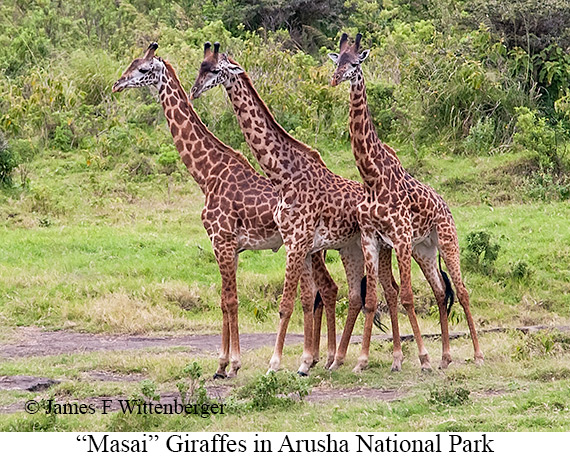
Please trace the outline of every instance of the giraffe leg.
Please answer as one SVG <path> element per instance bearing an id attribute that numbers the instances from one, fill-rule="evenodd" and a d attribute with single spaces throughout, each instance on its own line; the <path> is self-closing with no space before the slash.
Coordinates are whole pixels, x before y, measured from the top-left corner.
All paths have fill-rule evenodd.
<path id="1" fill-rule="evenodd" d="M 270 366 L 268 371 L 277 371 L 280 366 L 285 338 L 289 321 L 294 307 L 294 303 L 297 292 L 297 287 L 302 272 L 305 268 L 305 264 L 308 250 L 292 246 L 287 250 L 286 271 L 283 292 L 279 309 L 279 314 L 280 318 L 275 346 L 273 355 L 270 361 Z M 312 361 L 312 353 L 311 360 L 305 361 L 310 365 Z M 312 338 L 313 329 L 311 325 L 310 332 Z"/>
<path id="2" fill-rule="evenodd" d="M 476 330 L 470 308 L 469 294 L 463 282 L 460 267 L 460 257 L 457 236 L 453 222 L 442 228 L 438 227 L 438 236 L 439 248 L 452 281 L 455 287 L 458 299 L 464 310 L 468 325 L 474 349 L 474 360 L 477 365 L 482 365 L 484 361 L 484 355 L 480 348 Z"/>
<path id="3" fill-rule="evenodd" d="M 421 369 L 425 371 L 431 370 L 431 366 L 429 356 L 424 344 L 417 320 L 414 307 L 413 294 L 411 283 L 411 257 L 412 252 L 411 245 L 410 229 L 405 234 L 398 239 L 394 247 L 397 257 L 400 275 L 400 285 L 401 289 L 400 294 L 403 307 L 405 308 L 412 327 L 413 333 L 418 347 Z"/>
<path id="4" fill-rule="evenodd" d="M 311 257 L 307 257 L 305 263 L 305 267 L 301 273 L 300 279 L 301 289 L 301 301 L 303 310 L 304 326 L 304 347 L 300 365 L 297 373 L 302 376 L 307 376 L 310 369 L 314 362 L 314 343 L 313 339 L 314 333 L 314 304 L 316 293 L 316 287 L 313 278 Z"/>
<path id="5" fill-rule="evenodd" d="M 334 362 L 329 366 L 330 370 L 335 370 L 343 364 L 355 323 L 362 306 L 361 287 L 361 282 L 364 276 L 364 260 L 360 243 L 355 242 L 355 244 L 341 249 L 340 253 L 344 268 L 346 273 L 348 285 L 349 305 L 346 322 L 339 345 L 334 358 Z"/>
<path id="6" fill-rule="evenodd" d="M 442 344 L 442 358 L 440 364 L 441 369 L 447 368 L 452 361 L 450 350 L 448 320 L 446 304 L 446 292 L 442 277 L 437 262 L 437 245 L 434 243 L 430 245 L 424 243 L 414 247 L 412 255 L 420 267 L 434 294 L 438 307 L 440 320 Z"/>
<path id="7" fill-rule="evenodd" d="M 338 291 L 338 287 L 330 275 L 326 267 L 325 260 L 325 252 L 313 254 L 313 276 L 323 302 L 316 310 L 314 316 L 314 334 L 313 341 L 315 349 L 313 353 L 314 357 L 313 365 L 317 363 L 319 359 L 319 351 L 322 313 L 325 308 L 327 326 L 327 361 L 324 368 L 328 368 L 333 363 L 336 351 L 336 303 Z"/>
<path id="8" fill-rule="evenodd" d="M 214 253 L 216 257 L 222 279 L 221 301 L 221 305 L 223 317 L 222 336 L 222 343 L 219 356 L 219 366 L 213 378 L 226 378 L 226 368 L 230 361 L 230 344 L 231 346 L 231 362 L 232 366 L 228 376 L 232 377 L 236 375 L 241 365 L 238 324 L 238 305 L 236 276 L 237 262 L 237 257 L 234 243 L 230 244 L 214 243 Z"/>
<path id="9" fill-rule="evenodd" d="M 314 320 L 313 329 L 313 361 L 311 367 L 316 366 L 320 359 L 320 347 L 321 331 L 322 319 L 324 304 L 320 290 L 319 286 L 317 285 L 317 291 L 318 297 L 315 297 L 315 302 L 313 308 L 313 316 Z M 317 284 L 317 277 L 313 277 L 316 284 Z M 303 294 L 302 288 L 300 293 Z M 301 281 L 301 287 L 303 287 Z"/>
<path id="10" fill-rule="evenodd" d="M 378 277 L 383 289 L 386 301 L 389 309 L 392 329 L 393 343 L 393 363 L 390 371 L 401 371 L 403 356 L 399 329 L 398 316 L 398 298 L 399 288 L 393 276 L 391 263 L 392 255 L 392 250 L 388 248 L 380 248 L 378 258 Z"/>
<path id="11" fill-rule="evenodd" d="M 377 309 L 377 275 L 379 248 L 378 240 L 375 233 L 369 233 L 361 232 L 362 248 L 364 257 L 366 272 L 366 296 L 363 310 L 365 315 L 365 320 L 361 351 L 356 365 L 352 371 L 356 373 L 361 372 L 368 365 L 370 345 L 374 315 Z"/>

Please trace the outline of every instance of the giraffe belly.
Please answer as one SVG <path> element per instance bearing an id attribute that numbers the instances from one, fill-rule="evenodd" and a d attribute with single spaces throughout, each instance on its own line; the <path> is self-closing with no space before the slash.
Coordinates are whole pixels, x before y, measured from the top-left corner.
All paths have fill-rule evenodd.
<path id="1" fill-rule="evenodd" d="M 276 253 L 283 244 L 282 237 L 278 231 L 275 231 L 268 234 L 252 234 L 247 232 L 238 234 L 237 240 L 239 252 L 246 250 L 266 250 L 271 249 Z"/>
<path id="2" fill-rule="evenodd" d="M 352 231 L 348 233 L 334 234 L 330 232 L 327 228 L 320 226 L 315 232 L 311 253 L 327 249 L 337 250 L 356 242 L 360 239 L 360 231 L 356 232 Z"/>

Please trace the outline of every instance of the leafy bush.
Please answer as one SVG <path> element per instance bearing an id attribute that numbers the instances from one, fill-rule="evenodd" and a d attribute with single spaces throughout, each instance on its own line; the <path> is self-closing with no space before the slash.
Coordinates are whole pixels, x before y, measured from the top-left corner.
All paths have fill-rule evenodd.
<path id="1" fill-rule="evenodd" d="M 192 402 L 196 404 L 206 404 L 211 403 L 211 399 L 208 396 L 205 386 L 205 382 L 202 376 L 203 372 L 202 368 L 196 361 L 191 364 L 189 364 L 183 369 L 182 376 L 184 378 L 188 378 L 188 381 L 183 380 L 177 383 L 177 387 L 179 391 L 183 405 L 189 404 Z"/>
<path id="2" fill-rule="evenodd" d="M 518 107 L 516 110 L 517 117 L 516 126 L 516 132 L 513 139 L 514 146 L 528 151 L 534 154 L 538 163 L 543 170 L 552 171 L 559 171 L 561 168 L 561 160 L 558 154 L 558 146 L 556 129 L 548 125 L 546 118 L 539 116 L 537 112 L 525 107 Z"/>
<path id="3" fill-rule="evenodd" d="M 12 185 L 12 172 L 18 165 L 18 158 L 14 151 L 10 148 L 8 143 L 0 131 L 0 184 L 7 185 Z"/>
<path id="4" fill-rule="evenodd" d="M 475 155 L 480 155 L 490 151 L 494 145 L 495 139 L 495 131 L 496 127 L 494 118 L 482 118 L 478 120 L 476 124 L 471 127 L 467 136 L 464 141 L 465 150 L 468 154 Z"/>
<path id="5" fill-rule="evenodd" d="M 245 386 L 239 389 L 230 403 L 231 409 L 250 409 L 261 411 L 273 407 L 280 407 L 289 405 L 293 402 L 303 400 L 309 393 L 309 387 L 308 380 L 300 377 L 292 372 L 281 372 L 277 373 L 272 371 L 267 374 L 259 376 L 255 378 Z"/>
<path id="6" fill-rule="evenodd" d="M 430 389 L 429 403 L 440 406 L 459 406 L 469 402 L 470 391 L 462 387 L 453 387 L 449 386 L 437 387 L 435 386 Z"/>
<path id="7" fill-rule="evenodd" d="M 465 251 L 464 259 L 466 268 L 472 271 L 489 275 L 494 272 L 494 265 L 500 251 L 500 245 L 491 241 L 491 234 L 485 231 L 475 231 L 477 232 L 472 232 L 467 235 L 467 245 Z"/>

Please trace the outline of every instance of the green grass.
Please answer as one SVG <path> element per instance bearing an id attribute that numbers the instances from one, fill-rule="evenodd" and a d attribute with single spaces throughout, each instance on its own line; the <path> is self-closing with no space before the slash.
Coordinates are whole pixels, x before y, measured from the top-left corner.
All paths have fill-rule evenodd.
<path id="1" fill-rule="evenodd" d="M 402 397 L 390 402 L 371 399 L 333 399 L 317 404 L 301 402 L 261 410 L 234 410 L 222 415 L 200 418 L 192 416 L 124 416 L 119 413 L 50 417 L 45 414 L 14 413 L 0 416 L 0 430 L 109 430 L 260 431 L 302 430 L 307 431 L 385 430 L 398 431 L 539 431 L 567 430 L 570 425 L 570 391 L 568 385 L 570 362 L 567 338 L 556 340 L 552 347 L 540 343 L 548 334 L 526 335 L 514 333 L 483 335 L 480 342 L 487 355 L 485 366 L 478 368 L 471 363 L 472 348 L 468 338 L 452 341 L 452 352 L 455 361 L 446 372 L 437 370 L 427 373 L 420 372 L 415 343 L 404 343 L 406 359 L 401 373 L 390 373 L 391 345 L 387 343 L 373 343 L 370 368 L 361 374 L 354 374 L 349 370 L 356 363 L 359 347 L 355 344 L 350 347 L 346 365 L 332 374 L 320 367 L 315 368 L 309 380 L 311 387 L 330 390 L 352 387 L 390 389 L 399 391 Z M 136 373 L 155 384 L 159 393 L 177 391 L 176 384 L 183 376 L 184 367 L 192 360 L 198 360 L 208 380 L 216 365 L 214 357 L 207 355 L 191 358 L 182 350 L 152 350 L 65 355 L 0 362 L 0 372 L 4 374 L 21 373 L 54 377 L 63 382 L 42 393 L 1 392 L 0 406 L 32 399 L 39 400 L 53 398 L 61 403 L 78 401 L 87 404 L 95 397 L 110 396 L 126 399 L 140 392 L 139 382 L 93 382 L 87 377 L 92 370 L 102 370 L 119 374 Z M 238 378 L 221 382 L 207 381 L 207 385 L 222 384 L 235 388 L 254 382 L 264 371 L 270 347 L 244 353 L 243 368 Z M 283 362 L 285 368 L 295 368 L 302 348 L 297 345 L 286 347 Z M 427 346 L 435 366 L 440 350 L 439 342 L 429 340 Z M 461 389 L 468 397 L 454 402 L 453 393 Z"/>
<path id="2" fill-rule="evenodd" d="M 79 155 L 51 152 L 32 162 L 30 188 L 0 191 L 0 332 L 2 343 L 11 340 L 18 325 L 101 333 L 136 334 L 221 333 L 220 276 L 209 241 L 199 219 L 204 197 L 182 168 L 176 173 L 169 193 L 166 178 L 159 174 L 133 178 L 124 168 L 98 168 Z M 537 336 L 510 333 L 481 335 L 487 365 L 478 370 L 471 362 L 472 352 L 468 338 L 452 341 L 452 354 L 458 362 L 445 372 L 420 373 L 414 342 L 403 344 L 406 360 L 403 373 L 390 373 L 391 344 L 373 343 L 370 369 L 359 375 L 352 374 L 359 347 L 351 346 L 345 367 L 332 374 L 320 367 L 313 370 L 310 383 L 317 388 L 369 387 L 398 390 L 404 396 L 395 402 L 335 399 L 318 405 L 302 403 L 203 419 L 191 417 L 126 418 L 116 414 L 49 418 L 18 413 L 0 416 L 1 430 L 392 430 L 565 430 L 570 424 L 568 384 L 570 365 L 566 338 L 557 335 Z M 471 295 L 472 308 L 478 328 L 542 324 L 567 324 L 570 319 L 570 233 L 567 229 L 570 205 L 559 201 L 534 201 L 527 196 L 522 176 L 511 172 L 527 159 L 515 153 L 485 157 L 430 156 L 419 160 L 404 154 L 401 159 L 414 174 L 440 191 L 452 208 L 464 253 L 468 233 L 485 230 L 500 247 L 498 258 L 487 273 L 463 265 L 464 278 Z M 88 375 L 94 371 L 136 375 L 154 382 L 160 392 L 173 392 L 189 360 L 198 359 L 208 377 L 217 369 L 215 349 L 198 356 L 182 348 L 74 354 L 0 361 L 0 375 L 22 374 L 53 377 L 63 382 L 40 394 L 0 391 L 0 405 L 9 405 L 32 398 L 71 401 L 111 395 L 126 398 L 139 392 L 138 382 L 95 382 Z M 241 332 L 275 332 L 286 256 L 283 249 L 278 252 L 245 252 L 240 255 L 238 275 Z M 421 329 L 426 334 L 440 331 L 432 294 L 418 267 L 414 266 L 413 285 Z M 235 389 L 254 381 L 266 370 L 272 349 L 268 347 L 244 353 L 238 379 L 224 382 Z M 348 294 L 338 253 L 329 251 L 327 265 L 340 287 L 337 318 L 341 330 Z M 323 154 L 334 171 L 348 177 L 357 177 L 349 149 Z M 289 370 L 297 369 L 301 346 L 286 346 L 282 365 Z M 452 330 L 467 330 L 459 305 L 452 318 Z M 293 315 L 289 331 L 302 332 L 302 314 L 299 308 Z M 434 368 L 441 350 L 437 341 L 427 341 Z M 453 403 L 458 388 L 470 392 L 468 402 Z M 403 333 L 412 333 L 405 315 L 399 316 Z M 528 274 L 517 276 L 516 269 L 522 261 Z M 355 333 L 361 333 L 362 319 L 358 320 Z"/>

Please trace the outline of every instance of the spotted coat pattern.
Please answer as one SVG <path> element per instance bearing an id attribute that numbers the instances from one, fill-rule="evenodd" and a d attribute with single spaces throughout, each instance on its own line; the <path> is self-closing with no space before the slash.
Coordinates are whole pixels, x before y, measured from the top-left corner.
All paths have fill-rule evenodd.
<path id="1" fill-rule="evenodd" d="M 144 58 L 135 60 L 114 85 L 113 91 L 117 92 L 130 87 L 154 86 L 157 90 L 174 142 L 182 160 L 205 195 L 205 205 L 202 212 L 202 221 L 211 241 L 222 279 L 221 305 L 223 316 L 222 341 L 216 377 L 225 377 L 231 349 L 231 369 L 227 376 L 235 376 L 241 367 L 238 324 L 238 305 L 236 279 L 237 255 L 244 250 L 279 249 L 283 242 L 273 216 L 278 200 L 277 193 L 269 180 L 256 172 L 243 155 L 224 144 L 209 131 L 196 114 L 172 66 L 167 62 L 155 56 L 151 45 Z M 319 253 L 311 258 L 314 278 L 326 306 L 334 308 L 338 288 L 325 267 L 323 255 Z"/>
<path id="2" fill-rule="evenodd" d="M 459 251 L 456 228 L 450 209 L 443 199 L 435 190 L 419 181 L 406 172 L 393 149 L 381 142 L 377 135 L 368 109 L 364 79 L 360 65 L 369 52 L 359 53 L 360 34 L 352 46 L 347 44 L 347 35 L 342 35 L 340 54 L 330 55 L 337 66 L 331 82 L 335 85 L 346 80 L 350 80 L 350 131 L 352 147 L 358 168 L 365 185 L 365 198 L 359 206 L 359 221 L 362 232 L 362 245 L 365 252 L 367 277 L 369 282 L 365 307 L 369 312 L 366 317 L 361 358 L 363 363 L 367 362 L 373 312 L 376 307 L 376 259 L 379 243 L 387 243 L 394 247 L 400 273 L 400 294 L 402 303 L 408 314 L 419 350 L 420 362 L 423 369 L 430 369 L 429 357 L 421 336 L 414 309 L 411 282 L 411 257 L 416 260 L 433 290 L 439 307 L 443 349 L 440 367 L 446 368 L 451 361 L 444 281 L 437 262 L 438 250 L 442 256 L 457 291 L 457 295 L 466 315 L 474 348 L 476 362 L 481 363 L 483 359 L 469 305 L 469 296 L 461 277 Z M 390 309 L 394 338 L 394 370 L 400 370 L 402 358 L 396 306 Z"/>
<path id="3" fill-rule="evenodd" d="M 311 281 L 303 272 L 303 266 L 306 262 L 307 255 L 325 249 L 338 249 L 347 275 L 350 304 L 346 323 L 333 367 L 337 367 L 343 362 L 352 330 L 361 307 L 360 284 L 364 270 L 357 207 L 363 199 L 363 189 L 362 184 L 341 177 L 331 172 L 323 162 L 318 152 L 290 136 L 277 122 L 255 89 L 249 77 L 237 63 L 223 55 L 213 54 L 206 56 L 191 94 L 195 97 L 218 84 L 224 85 L 237 117 L 246 141 L 262 168 L 278 191 L 279 201 L 274 214 L 287 251 L 286 276 L 279 310 L 280 320 L 274 353 L 270 362 L 270 370 L 277 370 L 280 364 L 285 336 L 292 311 L 298 282 Z M 313 296 L 301 292 L 301 297 L 305 318 L 305 344 L 299 372 L 306 374 L 310 365 L 313 349 L 307 336 L 311 333 L 312 323 L 310 312 Z M 388 297 L 397 297 L 396 287 L 389 264 L 390 256 L 384 255 L 382 261 L 380 280 Z M 386 245 L 382 252 L 390 252 Z"/>

